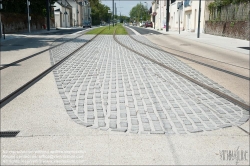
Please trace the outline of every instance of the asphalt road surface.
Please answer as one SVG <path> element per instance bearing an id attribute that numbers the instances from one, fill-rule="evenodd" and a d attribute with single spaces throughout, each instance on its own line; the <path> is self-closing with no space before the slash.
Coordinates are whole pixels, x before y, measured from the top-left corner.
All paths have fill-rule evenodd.
<path id="1" fill-rule="evenodd" d="M 156 31 L 141 27 L 129 26 L 129 28 L 131 28 L 135 30 L 139 33 L 143 35 L 150 34 L 163 34 L 161 33 Z"/>

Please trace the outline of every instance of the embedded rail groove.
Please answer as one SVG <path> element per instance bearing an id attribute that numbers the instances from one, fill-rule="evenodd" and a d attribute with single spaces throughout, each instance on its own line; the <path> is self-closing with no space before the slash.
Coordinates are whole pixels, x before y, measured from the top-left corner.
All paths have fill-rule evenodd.
<path id="1" fill-rule="evenodd" d="M 21 62 L 36 56 L 52 49 L 66 43 L 78 38 L 84 35 L 86 32 L 85 33 L 78 36 L 67 41 L 61 43 L 57 45 L 51 47 L 47 49 L 41 51 L 29 56 L 23 58 L 16 61 L 15 61 L 3 66 L 4 67 L 0 67 L 0 70 L 2 70 L 14 65 L 15 65 Z M 54 42 L 59 39 L 61 39 L 59 38 L 54 41 L 52 42 Z M 62 38 L 64 37 L 60 37 Z"/>
<path id="2" fill-rule="evenodd" d="M 98 36 L 101 32 L 105 30 L 107 28 L 105 28 L 102 30 L 95 36 L 88 41 L 83 44 L 83 45 L 76 49 L 68 55 L 58 62 L 44 71 L 34 78 L 10 94 L 2 99 L 0 102 L 0 108 L 4 107 L 7 104 L 19 95 L 29 88 L 45 76 L 69 58 L 74 54 L 80 50 L 81 49 Z"/>
<path id="3" fill-rule="evenodd" d="M 208 64 L 203 63 L 193 59 L 189 58 L 173 53 L 163 50 L 147 44 L 137 40 L 130 35 L 129 36 L 130 38 L 137 42 L 152 48 L 157 50 L 160 51 L 176 56 L 180 58 L 188 60 L 192 62 L 194 62 L 201 65 L 217 70 L 231 75 L 247 80 L 250 80 L 250 78 L 236 73 L 230 72 L 232 71 L 225 70 L 221 68 L 216 67 Z M 206 57 L 202 57 L 200 56 L 198 57 L 204 58 Z M 221 63 L 223 62 L 218 61 Z M 177 51 L 179 50 L 174 50 Z M 183 51 L 178 51 L 181 52 Z M 213 59 L 208 59 L 211 60 Z M 190 54 L 189 52 L 188 54 Z M 197 56 L 196 54 L 195 56 Z M 237 65 L 236 67 L 238 67 Z"/>
<path id="4" fill-rule="evenodd" d="M 174 69 L 163 64 L 159 62 L 154 59 L 150 58 L 135 50 L 125 45 L 118 40 L 115 36 L 117 28 L 116 28 L 113 34 L 113 39 L 119 44 L 129 50 L 137 54 L 138 55 L 142 56 L 143 58 L 147 59 L 156 64 L 162 67 L 171 71 L 176 74 L 177 74 L 186 79 L 208 90 L 229 101 L 230 101 L 235 104 L 248 111 L 249 111 L 250 107 L 250 106 L 232 97 L 217 90 L 196 80 Z"/>

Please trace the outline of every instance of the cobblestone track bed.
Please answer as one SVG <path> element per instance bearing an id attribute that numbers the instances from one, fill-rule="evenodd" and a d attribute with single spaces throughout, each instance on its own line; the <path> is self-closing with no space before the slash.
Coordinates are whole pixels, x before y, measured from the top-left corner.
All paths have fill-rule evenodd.
<path id="1" fill-rule="evenodd" d="M 104 130 L 110 130 L 123 132 L 161 134 L 185 134 L 203 131 L 208 131 L 245 123 L 249 117 L 248 112 L 201 87 L 147 60 L 124 48 L 114 41 L 112 36 L 100 35 L 76 54 L 71 57 L 54 70 L 55 79 L 61 96 L 68 114 L 75 122 L 86 126 L 90 126 Z M 188 71 L 192 71 L 199 77 L 197 73 L 175 58 L 169 55 L 167 64 L 183 68 Z M 65 55 L 67 49 L 73 49 L 74 46 L 70 46 L 65 50 L 61 52 L 59 48 L 51 50 L 51 61 Z M 131 42 L 127 36 L 118 36 L 119 40 L 126 42 Z M 134 43 L 135 48 L 146 52 L 150 52 L 149 48 L 142 47 L 138 48 Z M 206 81 L 211 81 L 206 78 L 202 78 Z"/>
<path id="2" fill-rule="evenodd" d="M 139 52 L 143 53 L 143 54 L 160 62 L 192 78 L 197 80 L 202 83 L 222 92 L 244 103 L 246 103 L 245 101 L 237 96 L 217 83 L 205 76 L 198 71 L 192 68 L 186 64 L 182 62 L 175 57 L 170 54 L 148 47 L 142 44 L 135 41 L 129 37 L 124 38 L 120 40 L 118 35 L 117 37 L 121 42 L 135 50 L 140 50 Z M 138 36 L 134 35 L 133 37 L 137 40 L 157 48 L 161 49 L 153 43 L 148 40 L 144 37 L 142 36 Z"/>

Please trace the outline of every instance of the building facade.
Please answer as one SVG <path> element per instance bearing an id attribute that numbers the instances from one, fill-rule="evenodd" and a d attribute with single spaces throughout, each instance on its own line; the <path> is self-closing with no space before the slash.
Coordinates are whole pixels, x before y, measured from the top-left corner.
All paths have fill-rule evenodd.
<path id="1" fill-rule="evenodd" d="M 198 23 L 199 1 L 195 0 L 186 0 L 182 1 L 174 0 L 169 0 L 169 5 L 170 3 L 169 10 L 169 29 L 173 30 L 177 30 L 180 28 L 181 31 L 185 31 L 196 32 L 198 29 Z M 154 16 L 155 18 L 155 29 L 160 29 L 158 30 L 165 28 L 166 24 L 166 8 L 167 0 L 161 1 L 163 0 L 153 0 L 152 3 L 151 21 L 154 22 Z M 211 2 L 201 1 L 201 6 L 200 27 L 200 31 L 204 33 L 205 22 L 208 18 L 209 13 L 207 9 L 205 9 L 206 4 Z"/>
<path id="2" fill-rule="evenodd" d="M 55 2 L 54 7 L 55 5 L 54 9 L 55 25 L 56 28 L 61 27 L 66 27 L 64 28 L 71 27 L 72 17 L 71 18 L 72 14 L 72 6 L 66 1 L 68 0 L 59 0 L 61 1 L 57 0 L 59 1 Z"/>
<path id="3" fill-rule="evenodd" d="M 55 26 L 56 28 L 61 27 L 69 28 L 70 27 L 78 26 L 82 26 L 84 21 L 91 21 L 91 11 L 90 2 L 87 0 L 57 0 L 54 5 Z"/>

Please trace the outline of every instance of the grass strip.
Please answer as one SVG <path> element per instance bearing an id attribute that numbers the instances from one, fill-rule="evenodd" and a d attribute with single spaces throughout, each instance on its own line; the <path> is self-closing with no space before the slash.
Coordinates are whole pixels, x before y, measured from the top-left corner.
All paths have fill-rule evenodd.
<path id="1" fill-rule="evenodd" d="M 101 30 L 106 29 L 101 33 L 99 34 L 101 35 L 113 35 L 115 28 L 117 27 L 116 35 L 126 35 L 127 33 L 126 29 L 120 24 L 117 24 L 117 25 L 113 27 L 113 26 L 111 23 L 109 28 L 109 25 L 102 27 L 97 28 L 90 31 L 85 34 L 96 34 L 100 32 Z"/>

